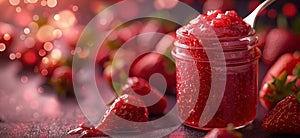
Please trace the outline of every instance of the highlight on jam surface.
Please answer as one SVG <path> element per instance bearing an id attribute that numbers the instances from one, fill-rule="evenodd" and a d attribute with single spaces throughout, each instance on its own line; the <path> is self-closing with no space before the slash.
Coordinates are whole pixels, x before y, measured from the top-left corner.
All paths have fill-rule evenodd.
<path id="1" fill-rule="evenodd" d="M 74 54 L 83 59 L 88 57 L 96 51 L 89 51 L 90 44 L 83 47 L 77 47 L 86 26 L 93 18 L 106 9 L 124 0 L 0 0 L 0 77 L 0 135 L 18 137 L 29 135 L 35 137 L 54 137 L 68 134 L 73 135 L 78 134 L 83 137 L 96 136 L 106 136 L 110 130 L 135 130 L 144 131 L 143 126 L 136 126 L 128 127 L 124 124 L 117 124 L 119 118 L 135 122 L 147 122 L 161 118 L 165 115 L 178 103 L 179 116 L 184 116 L 183 126 L 167 136 L 195 136 L 202 137 L 210 130 L 206 137 L 216 134 L 239 137 L 243 135 L 249 136 L 250 131 L 257 132 L 263 137 L 272 134 L 300 134 L 300 93 L 300 29 L 300 2 L 293 0 L 277 0 L 258 15 L 254 29 L 241 20 L 254 10 L 264 0 L 250 0 L 246 1 L 230 0 L 152 0 L 150 7 L 154 7 L 158 11 L 171 11 L 182 2 L 202 14 L 197 17 L 192 16 L 187 19 L 184 26 L 162 18 L 145 18 L 135 19 L 120 25 L 121 20 L 133 17 L 145 10 L 138 5 L 148 0 L 126 0 L 126 11 L 119 11 L 115 14 L 108 13 L 98 21 L 95 30 L 100 32 L 116 27 L 104 40 L 95 60 L 95 77 L 98 88 L 105 91 L 104 98 L 107 108 L 104 118 L 98 117 L 99 125 L 89 124 L 89 120 L 83 115 L 77 103 L 73 83 L 74 77 L 79 75 L 89 77 L 88 73 L 74 71 L 72 66 Z M 221 40 L 220 46 L 236 45 L 255 48 L 245 49 L 235 53 L 224 47 L 227 70 L 225 74 L 227 78 L 224 94 L 224 98 L 220 100 L 220 107 L 215 115 L 207 125 L 200 127 L 199 121 L 210 92 L 213 66 L 206 62 L 208 58 L 197 35 L 193 34 L 200 26 L 208 22 L 214 27 L 214 31 Z M 153 51 L 139 55 L 134 52 L 121 48 L 126 44 L 132 44 L 139 48 L 139 43 L 144 44 L 155 43 Z M 236 37 L 243 38 L 247 36 L 258 41 L 245 44 L 240 42 L 230 45 L 233 41 L 227 37 Z M 48 123 L 40 123 L 41 129 L 50 131 L 43 134 L 37 127 L 37 133 L 31 133 L 29 126 L 44 120 Z M 136 36 L 154 32 L 168 35 L 164 37 L 135 38 Z M 147 98 L 136 97 L 133 93 L 140 96 L 149 95 L 150 99 L 157 99 L 153 105 L 147 106 Z M 242 59 L 250 62 L 243 65 L 234 65 Z M 194 89 L 194 80 L 198 80 L 201 88 Z M 187 108 L 194 99 L 196 103 L 195 107 Z M 280 118 L 280 112 L 286 113 L 286 118 Z M 52 126 L 57 128 L 54 134 L 50 133 Z M 196 70 L 186 69 L 195 64 Z M 57 124 L 47 125 L 54 120 L 58 120 Z M 235 56 L 227 63 L 229 54 Z M 206 32 L 201 32 L 201 36 L 206 38 Z M 134 60 L 131 64 L 126 63 L 128 59 Z M 129 69 L 128 75 L 124 71 L 124 67 Z M 194 97 L 191 91 L 196 92 L 198 96 Z M 248 101 L 248 105 L 243 105 L 243 101 Z M 289 103 L 293 108 L 285 108 Z M 159 86 L 166 83 L 165 89 Z M 19 133 L 13 133 L 16 127 Z M 248 53 L 241 57 L 242 52 Z M 84 90 L 87 85 L 79 88 Z M 153 14 L 158 15 L 163 13 L 158 12 Z M 186 54 L 191 57 L 181 57 Z M 247 127 L 249 123 L 253 128 Z M 191 130 L 187 127 L 197 128 Z M 251 30 L 255 33 L 250 35 Z M 245 127 L 241 130 L 236 128 Z M 134 103 L 130 105 L 127 101 Z M 89 36 L 93 38 L 98 36 Z"/>

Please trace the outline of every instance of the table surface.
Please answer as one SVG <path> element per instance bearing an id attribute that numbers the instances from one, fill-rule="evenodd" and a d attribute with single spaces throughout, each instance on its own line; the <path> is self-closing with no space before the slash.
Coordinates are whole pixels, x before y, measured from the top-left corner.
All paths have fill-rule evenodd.
<path id="1" fill-rule="evenodd" d="M 21 71 L 20 65 L 15 62 L 4 62 L 0 62 L 0 137 L 71 137 L 66 135 L 67 131 L 78 126 L 79 123 L 86 121 L 85 117 L 81 111 L 75 98 L 61 98 L 56 95 L 53 89 L 49 88 L 41 87 L 45 81 L 45 79 L 37 75 L 26 73 L 26 71 Z M 244 137 L 259 137 L 263 138 L 288 137 L 296 137 L 298 136 L 286 135 L 272 135 L 263 131 L 261 127 L 261 121 L 267 111 L 259 105 L 257 111 L 257 116 L 253 123 L 239 130 L 241 133 L 242 131 Z M 184 126 L 181 126 L 166 137 L 202 137 L 208 132 L 204 131 L 201 131 Z M 261 80 L 267 69 L 264 65 L 260 63 L 259 81 Z M 175 101 L 175 96 L 168 96 L 168 99 L 171 103 Z"/>

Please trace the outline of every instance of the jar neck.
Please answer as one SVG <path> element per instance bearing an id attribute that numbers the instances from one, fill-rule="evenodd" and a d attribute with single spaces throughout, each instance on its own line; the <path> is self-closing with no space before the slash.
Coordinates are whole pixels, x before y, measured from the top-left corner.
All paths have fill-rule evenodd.
<path id="1" fill-rule="evenodd" d="M 185 60 L 193 60 L 199 62 L 221 62 L 225 60 L 227 64 L 244 63 L 252 61 L 260 57 L 260 53 L 259 49 L 255 45 L 258 40 L 256 35 L 252 34 L 248 36 L 241 37 L 219 38 L 206 38 L 196 39 L 197 41 L 187 42 L 190 40 L 195 40 L 195 38 L 185 36 L 181 34 L 177 34 L 177 38 L 174 44 L 174 48 L 172 53 L 175 58 L 179 58 Z"/>
<path id="2" fill-rule="evenodd" d="M 215 36 L 211 35 L 203 34 L 199 34 L 199 36 L 196 36 L 192 34 L 186 34 L 186 32 L 183 32 L 181 28 L 176 31 L 176 39 L 179 44 L 183 44 L 184 45 L 180 45 L 188 48 L 203 49 L 212 49 L 210 50 L 217 49 L 221 46 L 224 52 L 225 51 L 229 51 L 243 49 L 251 49 L 257 43 L 258 39 L 256 35 L 255 34 L 255 30 L 253 29 L 248 33 L 250 34 L 246 36 L 226 37 L 218 37 L 215 33 Z M 211 36 L 209 37 L 204 37 L 206 36 Z"/>

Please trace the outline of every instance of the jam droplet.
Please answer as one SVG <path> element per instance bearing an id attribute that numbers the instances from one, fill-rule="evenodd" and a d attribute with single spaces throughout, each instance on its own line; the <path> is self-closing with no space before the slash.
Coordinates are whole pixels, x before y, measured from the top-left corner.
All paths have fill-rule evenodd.
<path id="1" fill-rule="evenodd" d="M 79 134 L 81 138 L 82 137 L 93 137 L 108 136 L 96 128 L 94 127 L 88 127 L 83 124 L 80 124 L 79 127 L 75 128 L 76 129 L 69 130 L 67 134 L 70 135 L 74 135 Z"/>

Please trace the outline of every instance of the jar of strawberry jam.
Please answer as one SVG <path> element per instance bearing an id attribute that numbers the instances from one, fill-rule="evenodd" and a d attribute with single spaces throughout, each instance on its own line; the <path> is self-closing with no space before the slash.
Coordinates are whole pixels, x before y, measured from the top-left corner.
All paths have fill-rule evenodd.
<path id="1" fill-rule="evenodd" d="M 236 11 L 228 11 L 224 13 L 219 10 L 215 10 L 200 15 L 196 18 L 191 20 L 189 24 L 180 28 L 176 32 L 176 39 L 172 53 L 176 61 L 177 99 L 179 116 L 184 120 L 185 125 L 202 130 L 209 130 L 213 128 L 223 128 L 232 123 L 236 128 L 240 128 L 250 123 L 254 120 L 256 114 L 258 81 L 258 60 L 261 54 L 259 49 L 255 45 L 257 42 L 254 29 L 237 16 Z"/>

